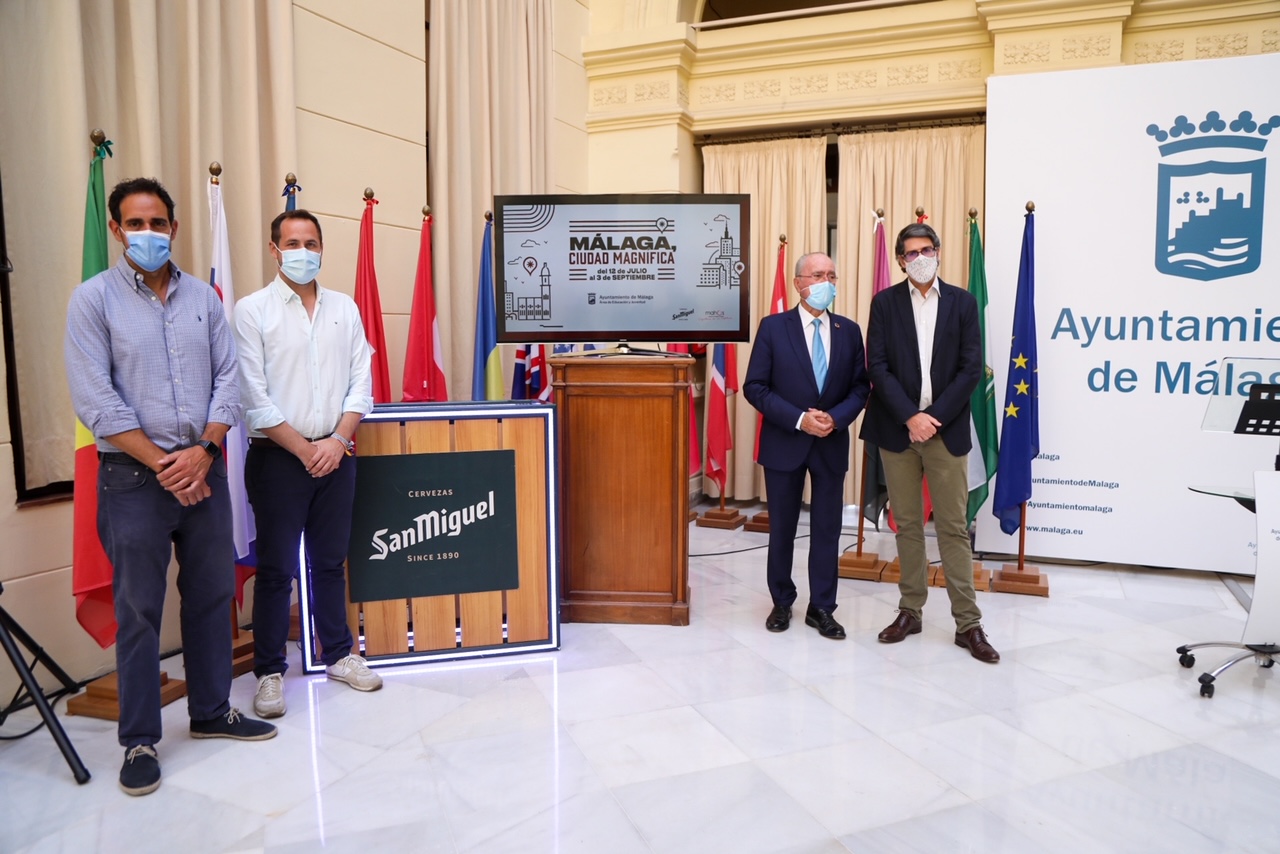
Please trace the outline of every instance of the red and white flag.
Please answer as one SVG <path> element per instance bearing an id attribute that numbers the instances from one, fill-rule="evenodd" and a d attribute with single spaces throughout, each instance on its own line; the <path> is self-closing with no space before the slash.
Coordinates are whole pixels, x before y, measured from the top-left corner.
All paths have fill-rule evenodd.
<path id="1" fill-rule="evenodd" d="M 253 545 L 256 538 L 256 525 L 245 487 L 244 472 L 248 441 L 245 423 L 241 421 L 229 430 L 224 440 L 224 457 L 226 464 L 233 525 L 233 537 L 236 560 L 236 580 L 235 595 L 238 604 L 243 605 L 243 584 L 256 572 L 256 557 L 253 551 Z M 207 188 L 212 235 L 212 252 L 209 282 L 219 294 L 228 324 L 233 324 L 235 296 L 232 277 L 227 226 L 220 184 L 217 178 L 211 178 Z"/>
<path id="2" fill-rule="evenodd" d="M 434 296 L 432 262 L 432 238 L 431 231 L 432 217 L 427 214 L 421 230 L 420 249 L 414 288 L 403 380 L 402 399 L 407 402 L 432 402 L 448 400 L 447 383 L 443 365 L 442 348 Z"/>
<path id="3" fill-rule="evenodd" d="M 773 291 L 770 304 L 770 315 L 781 313 L 787 311 L 786 298 L 785 255 L 786 245 L 785 240 L 779 242 L 777 261 Z M 763 421 L 763 415 L 757 412 L 757 425 L 755 433 L 755 442 L 752 459 L 758 461 L 760 437 Z"/>
<path id="4" fill-rule="evenodd" d="M 368 198 L 360 226 L 355 289 L 355 300 L 361 316 L 367 341 L 373 350 L 371 370 L 373 399 L 375 403 L 390 403 L 391 395 L 386 343 L 374 259 L 373 230 L 373 206 L 378 203 L 376 199 Z"/>
<path id="5" fill-rule="evenodd" d="M 732 433 L 729 422 L 728 407 L 728 395 L 738 391 L 736 344 L 716 344 L 711 362 L 711 380 L 709 384 L 708 403 L 707 452 L 707 476 L 719 485 L 720 495 L 724 494 L 727 479 L 728 451 L 733 448 Z"/>

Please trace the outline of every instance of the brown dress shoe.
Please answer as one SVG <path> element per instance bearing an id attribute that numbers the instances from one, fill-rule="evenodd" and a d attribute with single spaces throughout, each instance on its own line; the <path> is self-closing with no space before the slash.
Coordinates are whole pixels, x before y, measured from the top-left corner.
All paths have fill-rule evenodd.
<path id="1" fill-rule="evenodd" d="M 957 632 L 955 636 L 955 644 L 960 647 L 967 648 L 973 658 L 986 663 L 999 663 L 1000 655 L 988 641 L 980 624 L 965 632 Z"/>
<path id="2" fill-rule="evenodd" d="M 891 624 L 879 633 L 878 638 L 880 642 L 889 643 L 897 643 L 905 640 L 908 635 L 919 634 L 922 630 L 922 621 L 906 612 L 900 610 L 898 615 Z"/>

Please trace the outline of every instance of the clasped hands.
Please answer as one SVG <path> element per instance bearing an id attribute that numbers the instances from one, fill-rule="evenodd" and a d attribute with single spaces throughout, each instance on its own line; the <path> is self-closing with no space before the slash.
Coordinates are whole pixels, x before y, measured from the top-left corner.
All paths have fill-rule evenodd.
<path id="1" fill-rule="evenodd" d="M 307 444 L 299 456 L 307 471 L 314 478 L 324 477 L 336 470 L 346 452 L 346 446 L 340 441 L 333 437 L 326 437 Z"/>
<path id="2" fill-rule="evenodd" d="M 821 438 L 830 434 L 835 428 L 834 420 L 828 413 L 812 408 L 806 411 L 801 420 L 800 427 L 805 433 Z"/>
<path id="3" fill-rule="evenodd" d="M 205 479 L 212 464 L 212 459 L 202 447 L 197 445 L 166 454 L 158 460 L 157 480 L 163 488 L 172 493 L 183 506 L 193 506 L 213 494 Z"/>
<path id="4" fill-rule="evenodd" d="M 925 412 L 918 412 L 907 420 L 906 425 L 911 443 L 920 443 L 931 439 L 942 425 L 940 421 Z"/>

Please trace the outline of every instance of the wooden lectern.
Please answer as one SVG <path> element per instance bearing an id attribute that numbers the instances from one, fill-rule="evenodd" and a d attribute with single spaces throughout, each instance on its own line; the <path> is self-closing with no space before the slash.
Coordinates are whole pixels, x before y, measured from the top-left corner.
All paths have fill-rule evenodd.
<path id="1" fill-rule="evenodd" d="M 688 542 L 689 373 L 694 360 L 688 357 L 626 356 L 574 356 L 549 359 L 556 404 L 560 413 L 561 510 L 564 527 L 560 593 L 561 621 L 687 625 L 689 621 Z"/>

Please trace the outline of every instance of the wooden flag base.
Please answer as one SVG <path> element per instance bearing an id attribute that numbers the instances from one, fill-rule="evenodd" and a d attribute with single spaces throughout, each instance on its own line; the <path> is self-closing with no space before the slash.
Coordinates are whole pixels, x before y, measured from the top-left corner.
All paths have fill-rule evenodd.
<path id="1" fill-rule="evenodd" d="M 91 682 L 86 686 L 85 692 L 71 698 L 67 702 L 67 714 L 91 717 L 105 720 L 118 721 L 120 716 L 117 674 L 112 673 Z M 163 670 L 160 674 L 160 698 L 162 707 L 186 695 L 186 684 L 184 680 L 171 679 Z"/>
<path id="2" fill-rule="evenodd" d="M 251 631 L 239 630 L 237 634 L 233 639 L 232 649 L 233 663 L 233 678 L 253 670 L 254 664 L 254 637 Z"/>
<path id="3" fill-rule="evenodd" d="M 764 511 L 748 518 L 744 526 L 745 531 L 761 533 L 769 533 L 769 515 L 768 511 Z"/>
<path id="4" fill-rule="evenodd" d="M 733 508 L 711 509 L 706 511 L 700 516 L 696 518 L 695 526 L 732 530 L 743 526 L 747 521 L 745 515 Z"/>
<path id="5" fill-rule="evenodd" d="M 991 583 L 991 589 L 996 592 L 1015 593 L 1048 597 L 1049 593 L 1048 577 L 1041 574 L 1038 567 L 1024 564 L 1021 568 L 1015 564 L 1005 564 L 995 575 Z"/>
<path id="6" fill-rule="evenodd" d="M 878 553 L 866 552 L 860 555 L 849 553 L 842 554 L 838 561 L 838 577 L 847 578 L 863 580 L 880 581 L 886 562 L 879 559 Z"/>
<path id="7" fill-rule="evenodd" d="M 688 519 L 689 522 L 695 522 L 698 518 L 698 513 L 694 510 L 690 509 Z"/>
<path id="8" fill-rule="evenodd" d="M 880 582 L 887 583 L 898 584 L 901 579 L 901 569 L 899 557 L 895 557 L 894 559 L 886 564 L 881 575 Z"/>
<path id="9" fill-rule="evenodd" d="M 974 575 L 973 580 L 975 591 L 988 592 L 991 588 L 992 572 L 984 568 L 980 561 L 973 561 L 973 568 Z M 945 574 L 941 566 L 930 566 L 929 586 L 936 587 L 946 587 Z"/>

